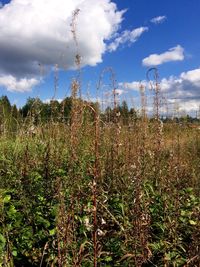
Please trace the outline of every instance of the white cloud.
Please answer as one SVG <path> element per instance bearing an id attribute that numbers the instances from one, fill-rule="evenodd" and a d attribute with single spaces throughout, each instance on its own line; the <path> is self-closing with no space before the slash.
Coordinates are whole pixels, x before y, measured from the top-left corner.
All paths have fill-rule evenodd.
<path id="1" fill-rule="evenodd" d="M 118 11 L 116 4 L 108 0 L 41 0 L 13 0 L 1 9 L 0 16 L 0 75 L 11 75 L 17 79 L 28 77 L 28 79 L 39 76 L 39 72 L 38 62 L 47 69 L 53 65 L 58 64 L 59 68 L 71 69 L 75 68 L 75 57 L 77 53 L 77 49 L 73 37 L 70 24 L 72 20 L 73 10 L 80 9 L 76 22 L 76 30 L 79 52 L 82 58 L 82 66 L 88 65 L 94 66 L 102 61 L 102 56 L 106 51 L 106 44 L 117 31 L 123 18 L 124 11 Z"/>
<path id="2" fill-rule="evenodd" d="M 200 105 L 200 68 L 198 68 L 186 72 L 182 72 L 179 76 L 170 76 L 169 78 L 165 78 L 161 79 L 160 83 L 161 93 L 165 95 L 167 97 L 167 101 L 169 105 L 173 110 L 173 104 L 178 104 L 180 109 L 180 110 L 184 110 L 189 113 L 193 112 L 198 110 Z M 144 85 L 148 90 L 149 88 L 149 82 L 145 81 L 136 81 L 124 83 L 120 83 L 120 86 L 123 85 L 128 89 L 132 90 L 139 91 L 139 88 L 140 84 Z"/>
<path id="3" fill-rule="evenodd" d="M 106 92 L 104 92 L 104 95 L 107 97 L 115 95 L 114 94 L 114 93 L 118 96 L 120 96 L 126 93 L 127 92 L 123 89 L 119 88 L 118 89 L 112 90 L 110 90 Z M 119 85 L 120 87 L 120 84 Z"/>
<path id="4" fill-rule="evenodd" d="M 165 52 L 161 54 L 153 54 L 145 58 L 144 58 L 142 62 L 144 66 L 149 66 L 147 67 L 153 66 L 157 66 L 167 62 L 174 61 L 180 61 L 184 60 L 184 48 L 179 45 L 176 45 L 178 46 L 172 48 Z"/>
<path id="5" fill-rule="evenodd" d="M 186 72 L 184 72 L 180 75 L 181 79 L 189 82 L 192 83 L 197 86 L 200 87 L 200 68 L 198 69 L 193 70 Z"/>
<path id="6" fill-rule="evenodd" d="M 121 33 L 113 42 L 109 44 L 107 48 L 110 52 L 115 51 L 116 51 L 119 46 L 126 43 L 132 43 L 136 42 L 139 38 L 144 32 L 148 31 L 148 27 L 140 27 L 138 28 L 131 30 L 133 31 L 126 30 Z"/>
<path id="7" fill-rule="evenodd" d="M 16 79 L 14 76 L 10 75 L 6 75 L 4 76 L 0 76 L 0 86 L 6 87 L 8 91 L 13 91 L 24 92 L 29 91 L 31 90 L 33 86 L 35 86 L 39 84 L 39 80 L 38 80 L 34 78 L 29 78 L 31 79 L 24 78 Z"/>
<path id="8" fill-rule="evenodd" d="M 82 95 L 82 99 L 89 102 L 97 103 L 101 104 L 102 103 L 102 99 L 100 97 L 96 97 L 92 96 L 94 97 L 90 96 Z"/>
<path id="9" fill-rule="evenodd" d="M 164 78 L 161 81 L 161 87 L 164 91 L 173 93 L 175 90 L 183 93 L 183 97 L 187 97 L 187 95 L 195 96 L 200 98 L 200 68 L 192 70 L 191 70 L 187 72 L 183 72 L 178 76 L 180 77 L 170 76 L 168 79 Z"/>
<path id="10" fill-rule="evenodd" d="M 200 104 L 200 100 L 189 100 L 186 102 L 180 101 L 179 106 L 180 111 L 185 111 L 187 113 L 192 113 L 193 111 L 193 113 L 199 110 Z"/>
<path id="11" fill-rule="evenodd" d="M 169 100 L 169 103 L 173 104 L 176 103 L 178 104 L 180 111 L 185 111 L 188 113 L 194 112 L 198 110 L 200 105 L 200 68 L 192 70 L 182 73 L 177 77 L 172 76 L 167 79 L 166 78 L 161 80 L 161 90 L 165 92 L 168 96 Z"/>
<path id="12" fill-rule="evenodd" d="M 151 21 L 152 23 L 157 24 L 163 23 L 167 18 L 166 16 L 158 16 L 151 19 Z"/>
<path id="13" fill-rule="evenodd" d="M 118 96 L 120 96 L 126 92 L 122 89 L 116 89 L 115 92 Z M 113 93 L 114 95 L 114 90 Z"/>
<path id="14" fill-rule="evenodd" d="M 123 83 L 120 83 L 121 87 L 123 85 L 126 89 L 135 90 L 133 91 L 138 91 L 140 90 L 140 86 L 143 85 L 143 86 L 147 86 L 147 82 L 143 80 L 144 81 L 140 81 L 126 82 L 122 84 Z"/>

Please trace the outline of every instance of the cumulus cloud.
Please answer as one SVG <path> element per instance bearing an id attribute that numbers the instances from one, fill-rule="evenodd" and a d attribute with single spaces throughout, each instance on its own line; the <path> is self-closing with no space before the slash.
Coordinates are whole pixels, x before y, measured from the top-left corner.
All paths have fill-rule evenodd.
<path id="1" fill-rule="evenodd" d="M 180 111 L 185 111 L 187 113 L 194 113 L 196 115 L 195 113 L 199 110 L 200 104 L 200 100 L 196 99 L 198 100 L 189 100 L 186 102 L 181 101 L 179 104 L 179 107 Z"/>
<path id="2" fill-rule="evenodd" d="M 110 52 L 116 51 L 119 46 L 126 43 L 132 43 L 136 42 L 139 38 L 144 32 L 148 31 L 148 27 L 141 27 L 134 29 L 131 31 L 127 30 L 123 31 L 120 35 L 115 38 L 114 41 L 109 44 L 107 48 Z"/>
<path id="3" fill-rule="evenodd" d="M 178 77 L 172 76 L 171 75 L 168 79 L 164 78 L 161 81 L 161 86 L 162 90 L 168 94 L 171 100 L 172 99 L 179 99 L 183 101 L 195 101 L 199 99 L 200 101 L 200 68 L 196 69 L 190 71 L 181 73 Z"/>
<path id="4" fill-rule="evenodd" d="M 27 79 L 29 78 L 22 78 L 18 79 L 11 75 L 3 75 L 5 76 L 0 76 L 0 86 L 6 87 L 5 88 L 9 91 L 14 91 L 23 92 L 30 91 L 32 88 L 33 87 L 39 84 L 40 81 L 37 79 L 33 78 Z"/>
<path id="5" fill-rule="evenodd" d="M 165 52 L 161 54 L 153 54 L 143 59 L 142 64 L 145 66 L 149 66 L 147 67 L 153 66 L 157 66 L 167 62 L 174 61 L 180 61 L 184 60 L 184 48 L 179 45 L 176 45 L 178 46 L 172 48 Z"/>
<path id="6" fill-rule="evenodd" d="M 87 65 L 94 66 L 102 61 L 102 56 L 105 52 L 107 43 L 117 31 L 123 18 L 124 11 L 118 11 L 116 4 L 108 0 L 41 0 L 13 0 L 8 4 L 3 6 L 0 10 L 0 74 L 6 77 L 13 76 L 17 82 L 24 78 L 28 80 L 35 78 L 39 75 L 39 64 L 43 66 L 47 69 L 57 63 L 59 68 L 75 69 L 75 57 L 77 53 L 77 49 L 73 37 L 70 24 L 74 10 L 81 9 L 76 20 L 76 32 L 78 44 L 78 49 L 82 59 L 81 64 L 83 66 Z"/>
<path id="7" fill-rule="evenodd" d="M 133 90 L 135 91 L 139 91 L 141 86 L 141 85 L 146 86 L 147 86 L 147 82 L 144 80 L 142 81 L 137 81 L 129 82 L 121 83 L 118 85 L 123 86 L 127 89 Z"/>
<path id="8" fill-rule="evenodd" d="M 113 96 L 115 94 L 118 96 L 120 96 L 126 93 L 126 90 L 125 90 L 121 88 L 118 88 L 114 90 L 110 90 L 106 92 L 104 92 L 104 94 L 106 97 Z M 119 86 L 120 87 L 121 87 L 120 83 Z"/>
<path id="9" fill-rule="evenodd" d="M 166 16 L 159 16 L 152 18 L 150 21 L 154 24 L 159 24 L 164 22 L 167 18 Z"/>
<path id="10" fill-rule="evenodd" d="M 198 69 L 192 70 L 187 72 L 183 72 L 180 76 L 181 79 L 185 81 L 187 81 L 193 84 L 198 87 L 200 87 L 200 68 Z"/>
<path id="11" fill-rule="evenodd" d="M 120 96 L 125 93 L 125 90 L 121 89 L 117 89 L 116 88 L 115 93 Z M 114 90 L 113 93 L 114 95 Z"/>
<path id="12" fill-rule="evenodd" d="M 172 106 L 176 102 L 179 106 L 180 110 L 184 110 L 187 112 L 192 112 L 197 111 L 200 105 L 200 68 L 198 68 L 186 72 L 182 72 L 179 76 L 171 76 L 168 78 L 163 78 L 160 82 L 161 93 L 162 93 L 167 96 L 168 103 Z M 134 91 L 139 91 L 139 87 L 141 83 L 142 84 L 148 88 L 149 88 L 149 82 L 144 80 L 140 82 L 138 81 L 129 82 L 125 83 L 127 89 L 136 90 Z"/>

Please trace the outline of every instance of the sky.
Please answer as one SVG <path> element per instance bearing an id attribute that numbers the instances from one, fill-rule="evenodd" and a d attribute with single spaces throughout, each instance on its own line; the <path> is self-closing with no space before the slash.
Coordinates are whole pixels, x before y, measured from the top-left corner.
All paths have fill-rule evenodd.
<path id="1" fill-rule="evenodd" d="M 58 101 L 70 95 L 70 84 L 77 75 L 77 67 L 75 60 L 77 52 L 80 56 L 81 64 L 81 88 L 82 96 L 91 100 L 98 99 L 107 104 L 113 93 L 110 78 L 110 72 L 105 70 L 112 69 L 119 99 L 127 101 L 129 105 L 139 106 L 139 87 L 141 82 L 145 87 L 148 95 L 149 87 L 146 74 L 150 68 L 158 68 L 160 88 L 163 96 L 171 106 L 175 105 L 189 113 L 194 113 L 199 109 L 200 103 L 200 36 L 199 32 L 200 22 L 200 0 L 192 0 L 88 0 L 0 0 L 0 95 L 7 95 L 12 103 L 20 107 L 24 105 L 28 97 L 39 97 L 45 102 L 54 96 L 55 72 L 58 80 L 58 84 L 55 97 Z M 151 103 L 148 103 L 148 108 L 151 109 Z M 78 15 L 72 16 L 76 10 Z M 72 34 L 75 28 L 76 36 Z"/>

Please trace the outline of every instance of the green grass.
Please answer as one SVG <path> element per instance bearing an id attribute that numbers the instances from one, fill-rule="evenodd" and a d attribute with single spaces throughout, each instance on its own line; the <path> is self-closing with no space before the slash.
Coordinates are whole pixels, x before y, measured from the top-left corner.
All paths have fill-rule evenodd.
<path id="1" fill-rule="evenodd" d="M 97 266 L 199 266 L 200 219 L 200 131 L 172 123 L 164 124 L 164 129 L 159 132 L 159 125 L 147 121 L 143 123 L 139 120 L 135 122 L 132 127 L 125 126 L 119 122 L 115 124 L 101 124 L 98 120 L 96 126 L 99 132 L 95 136 L 95 123 L 86 117 L 84 124 L 77 121 L 73 133 L 70 127 L 64 124 L 54 122 L 36 126 L 35 134 L 28 134 L 22 129 L 14 136 L 2 135 L 0 140 L 0 266 L 95 266 L 97 260 Z"/>

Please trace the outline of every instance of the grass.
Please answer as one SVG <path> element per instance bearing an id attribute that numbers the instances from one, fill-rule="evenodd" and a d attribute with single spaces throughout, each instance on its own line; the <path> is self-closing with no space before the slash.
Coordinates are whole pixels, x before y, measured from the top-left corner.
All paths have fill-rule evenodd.
<path id="1" fill-rule="evenodd" d="M 90 107 L 91 113 L 83 113 L 86 107 L 82 106 L 82 113 L 74 100 L 74 109 L 70 125 L 51 121 L 44 125 L 38 124 L 32 134 L 20 128 L 13 137 L 7 134 L 1 136 L 0 141 L 1 156 L 0 161 L 0 214 L 0 266 L 154 266 L 199 266 L 200 217 L 200 172 L 199 168 L 200 142 L 200 130 L 170 122 L 161 126 L 160 122 L 139 119 L 124 125 L 119 116 L 115 123 L 102 122 L 98 111 Z"/>

